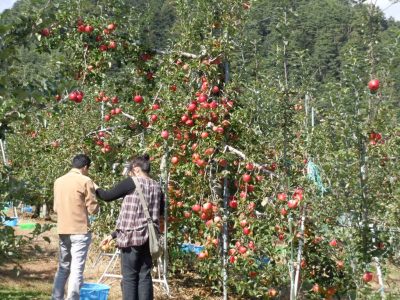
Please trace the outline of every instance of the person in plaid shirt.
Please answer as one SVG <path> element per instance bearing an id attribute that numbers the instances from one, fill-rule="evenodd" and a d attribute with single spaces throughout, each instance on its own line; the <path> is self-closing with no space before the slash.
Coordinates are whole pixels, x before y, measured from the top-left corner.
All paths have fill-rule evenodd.
<path id="1" fill-rule="evenodd" d="M 128 177 L 109 190 L 105 190 L 98 188 L 96 190 L 97 197 L 105 201 L 112 201 L 123 197 L 120 213 L 116 225 L 116 230 L 102 241 L 100 246 L 107 245 L 111 240 L 116 238 L 117 245 L 121 250 L 122 282 L 123 300 L 149 300 L 153 299 L 153 289 L 151 273 L 152 263 L 152 258 L 149 249 L 147 222 L 136 188 L 131 176 L 136 176 L 141 186 L 144 197 L 147 202 L 150 215 L 153 220 L 155 228 L 159 230 L 160 222 L 160 218 L 163 214 L 164 204 L 164 198 L 160 184 L 149 176 L 150 170 L 150 165 L 149 156 L 145 154 L 132 160 L 128 165 Z"/>

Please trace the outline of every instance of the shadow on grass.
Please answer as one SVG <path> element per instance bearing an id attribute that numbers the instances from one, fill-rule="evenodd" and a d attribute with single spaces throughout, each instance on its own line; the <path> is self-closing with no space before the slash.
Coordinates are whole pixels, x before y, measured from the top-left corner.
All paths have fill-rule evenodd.
<path id="1" fill-rule="evenodd" d="M 11 289 L 0 286 L 0 299 L 8 299 L 18 300 L 31 299 L 39 300 L 44 299 L 49 299 L 50 297 L 51 296 L 38 291 L 21 290 L 15 289 Z"/>

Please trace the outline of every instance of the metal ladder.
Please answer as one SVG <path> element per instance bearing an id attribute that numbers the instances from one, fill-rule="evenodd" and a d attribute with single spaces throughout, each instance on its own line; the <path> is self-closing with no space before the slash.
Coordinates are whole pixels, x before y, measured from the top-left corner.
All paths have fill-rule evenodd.
<path id="1" fill-rule="evenodd" d="M 120 273 L 115 273 L 115 267 L 117 262 L 120 257 L 120 249 L 116 248 L 115 253 L 100 252 L 98 256 L 93 264 L 91 268 L 93 268 L 98 265 L 101 261 L 103 257 L 111 257 L 104 271 L 96 283 L 103 283 L 107 278 L 122 279 L 122 275 Z M 169 287 L 167 280 L 166 272 L 164 270 L 165 263 L 164 260 L 164 255 L 157 259 L 157 261 L 154 265 L 153 269 L 153 273 L 155 268 L 155 274 L 153 274 L 153 279 L 152 278 L 153 283 L 159 283 L 167 296 L 170 296 L 170 292 Z"/>

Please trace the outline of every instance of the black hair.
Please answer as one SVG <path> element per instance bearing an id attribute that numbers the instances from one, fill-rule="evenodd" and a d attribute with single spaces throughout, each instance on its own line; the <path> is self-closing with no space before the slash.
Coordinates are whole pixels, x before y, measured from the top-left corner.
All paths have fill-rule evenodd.
<path id="1" fill-rule="evenodd" d="M 131 169 L 134 167 L 139 167 L 144 173 L 149 174 L 150 172 L 150 158 L 148 154 L 142 154 L 144 155 L 133 158 L 130 162 Z"/>
<path id="2" fill-rule="evenodd" d="M 75 168 L 80 169 L 86 166 L 89 168 L 91 163 L 91 160 L 87 155 L 83 154 L 79 154 L 74 157 L 72 161 L 72 167 Z"/>

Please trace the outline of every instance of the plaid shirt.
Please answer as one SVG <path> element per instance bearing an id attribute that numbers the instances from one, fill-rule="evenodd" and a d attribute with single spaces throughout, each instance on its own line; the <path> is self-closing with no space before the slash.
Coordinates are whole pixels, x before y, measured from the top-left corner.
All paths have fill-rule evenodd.
<path id="1" fill-rule="evenodd" d="M 142 205 L 141 205 L 138 191 L 136 189 L 132 192 L 124 197 L 119 216 L 116 224 L 117 234 L 117 244 L 119 248 L 143 245 L 148 239 L 148 225 Z M 140 183 L 144 197 L 148 207 L 150 216 L 152 217 L 156 229 L 159 229 L 159 220 L 161 208 L 163 204 L 163 196 L 160 184 L 151 178 L 137 177 L 139 183 Z"/>

